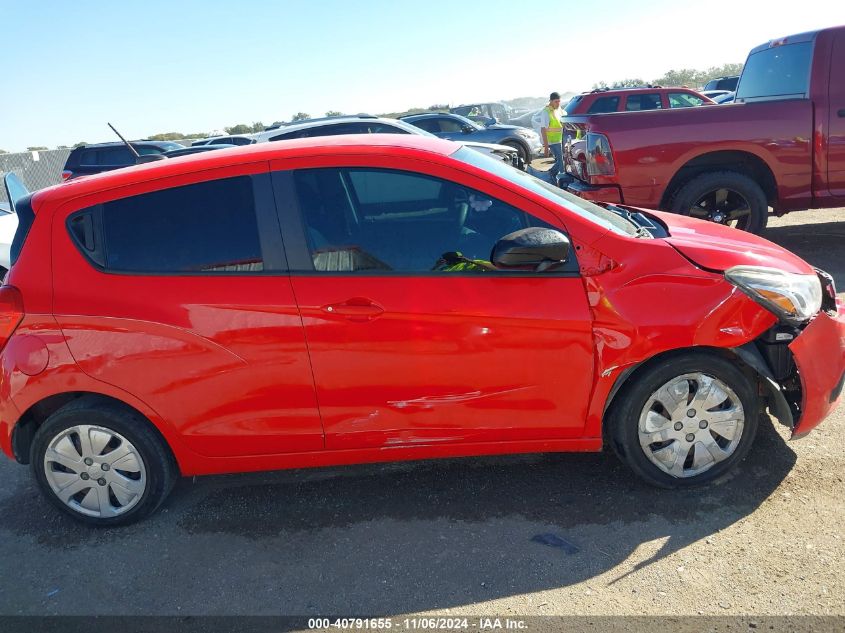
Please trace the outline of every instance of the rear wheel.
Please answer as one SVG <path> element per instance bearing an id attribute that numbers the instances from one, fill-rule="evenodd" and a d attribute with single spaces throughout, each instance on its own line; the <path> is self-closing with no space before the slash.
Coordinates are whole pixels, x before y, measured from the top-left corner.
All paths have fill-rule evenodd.
<path id="1" fill-rule="evenodd" d="M 139 520 L 156 509 L 170 492 L 178 476 L 176 465 L 167 446 L 147 420 L 138 414 L 114 404 L 82 399 L 60 409 L 50 416 L 38 430 L 32 443 L 31 466 L 42 491 L 52 504 L 82 522 L 103 526 L 125 524 Z"/>
<path id="2" fill-rule="evenodd" d="M 709 354 L 696 353 L 673 358 L 646 370 L 624 389 L 613 406 L 608 419 L 608 430 L 616 451 L 635 473 L 648 482 L 661 487 L 674 488 L 693 486 L 714 480 L 729 470 L 745 457 L 753 441 L 758 421 L 758 402 L 753 385 L 743 372 L 726 359 Z"/>
<path id="3" fill-rule="evenodd" d="M 753 233 L 760 234 L 765 228 L 768 217 L 768 203 L 765 194 L 760 185 L 746 175 L 730 171 L 722 171 L 701 174 L 684 184 L 673 197 L 670 203 L 670 210 L 676 213 L 710 221 Z"/>

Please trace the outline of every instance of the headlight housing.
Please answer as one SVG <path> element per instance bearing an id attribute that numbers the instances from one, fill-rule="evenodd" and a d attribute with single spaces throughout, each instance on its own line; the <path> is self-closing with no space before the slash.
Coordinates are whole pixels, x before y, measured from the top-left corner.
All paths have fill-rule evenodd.
<path id="1" fill-rule="evenodd" d="M 814 274 L 797 274 L 771 268 L 752 266 L 736 266 L 726 271 L 725 275 L 726 279 L 758 303 L 776 315 L 781 320 L 792 325 L 806 322 L 819 312 L 822 302 L 822 290 L 819 278 Z"/>
<path id="2" fill-rule="evenodd" d="M 533 140 L 540 137 L 534 132 L 530 130 L 516 130 L 516 134 L 526 139 Z"/>

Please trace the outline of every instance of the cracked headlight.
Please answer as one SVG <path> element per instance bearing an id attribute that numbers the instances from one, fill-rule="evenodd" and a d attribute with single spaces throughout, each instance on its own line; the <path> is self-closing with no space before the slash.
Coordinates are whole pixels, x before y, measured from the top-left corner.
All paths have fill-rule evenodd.
<path id="1" fill-rule="evenodd" d="M 727 270 L 725 274 L 726 279 L 758 303 L 787 323 L 796 324 L 806 322 L 820 310 L 822 302 L 822 290 L 819 278 L 814 274 L 797 274 L 771 268 L 752 266 L 737 266 Z"/>

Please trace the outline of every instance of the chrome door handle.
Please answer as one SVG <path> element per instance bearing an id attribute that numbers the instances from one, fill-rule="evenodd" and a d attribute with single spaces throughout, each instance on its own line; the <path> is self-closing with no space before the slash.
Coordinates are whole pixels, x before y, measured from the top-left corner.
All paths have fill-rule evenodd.
<path id="1" fill-rule="evenodd" d="M 326 313 L 343 317 L 353 321 L 369 321 L 379 316 L 384 313 L 384 308 L 369 299 L 355 297 L 340 303 L 326 305 L 322 307 L 322 311 Z"/>

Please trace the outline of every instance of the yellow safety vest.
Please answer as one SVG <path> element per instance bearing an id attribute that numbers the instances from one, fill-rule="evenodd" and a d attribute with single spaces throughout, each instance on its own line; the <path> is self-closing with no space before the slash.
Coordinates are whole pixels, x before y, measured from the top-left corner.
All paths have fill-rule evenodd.
<path id="1" fill-rule="evenodd" d="M 562 143 L 562 127 L 560 122 L 556 115 L 555 109 L 549 106 L 546 109 L 549 115 L 549 124 L 546 133 L 546 137 L 549 144 Z"/>

